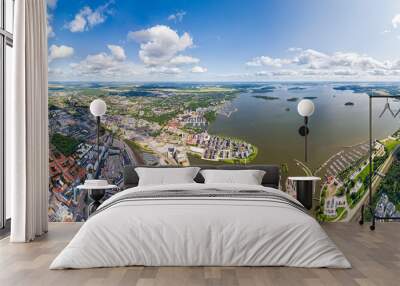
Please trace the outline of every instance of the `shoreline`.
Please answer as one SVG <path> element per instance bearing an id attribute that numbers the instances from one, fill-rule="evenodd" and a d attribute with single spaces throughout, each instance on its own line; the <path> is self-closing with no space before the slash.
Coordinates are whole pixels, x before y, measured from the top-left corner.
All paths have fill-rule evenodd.
<path id="1" fill-rule="evenodd" d="M 347 149 L 354 148 L 360 145 L 368 143 L 368 141 L 364 141 L 362 142 L 356 143 L 352 145 L 348 146 L 345 146 L 341 147 L 342 150 L 333 154 L 322 164 L 316 169 L 315 173 L 318 173 L 322 167 L 335 157 L 343 153 L 344 151 L 343 149 Z M 386 141 L 387 140 L 391 140 L 392 135 L 395 133 L 400 131 L 400 129 L 398 129 L 398 130 L 391 134 L 386 136 L 385 138 L 379 139 L 375 139 L 375 141 L 382 142 Z"/>
<path id="2" fill-rule="evenodd" d="M 364 203 L 368 196 L 368 188 L 363 179 L 362 179 L 362 183 L 353 194 L 354 187 L 349 188 L 349 193 L 346 192 L 345 199 L 345 205 L 343 206 L 346 210 L 346 214 L 344 217 L 343 213 L 338 213 L 338 208 L 336 208 L 336 216 L 332 217 L 327 213 L 325 213 L 325 203 L 326 197 L 322 198 L 323 190 L 329 186 L 328 180 L 324 180 L 318 191 L 320 198 L 319 208 L 323 210 L 320 216 L 325 219 L 322 220 L 339 222 L 342 221 L 352 221 L 359 210 L 361 205 Z M 368 168 L 369 164 L 369 149 L 367 153 L 360 156 L 359 160 L 351 164 L 334 176 L 334 180 L 338 182 L 339 186 L 334 189 L 335 193 L 328 198 L 334 201 L 341 196 L 336 194 L 341 188 L 348 186 L 349 182 L 359 180 L 358 178 L 364 178 L 358 176 L 363 176 L 365 168 Z M 385 158 L 385 162 L 379 165 L 378 169 L 386 168 L 390 168 L 391 162 L 387 165 L 388 160 L 392 160 L 393 153 L 400 148 L 398 143 L 394 149 L 395 150 L 391 150 L 383 143 L 389 140 L 395 140 L 399 143 L 399 139 L 395 138 L 395 134 L 400 132 L 400 128 L 382 139 L 374 139 L 374 148 L 375 146 L 375 142 L 380 142 L 384 147 L 380 146 L 379 149 L 374 149 L 372 154 L 374 158 L 382 156 L 382 147 L 385 151 L 383 155 L 387 154 L 387 158 Z M 376 193 L 377 188 L 378 189 L 381 178 L 374 175 L 373 178 L 373 197 Z M 346 152 L 342 150 L 330 157 L 324 164 L 329 163 L 332 159 Z M 351 146 L 352 149 L 366 144 L 369 142 L 363 142 Z M 340 177 L 340 174 L 348 169 L 349 167 L 351 172 L 345 173 L 343 177 Z M 351 195 L 353 195 L 356 194 L 354 199 Z"/>

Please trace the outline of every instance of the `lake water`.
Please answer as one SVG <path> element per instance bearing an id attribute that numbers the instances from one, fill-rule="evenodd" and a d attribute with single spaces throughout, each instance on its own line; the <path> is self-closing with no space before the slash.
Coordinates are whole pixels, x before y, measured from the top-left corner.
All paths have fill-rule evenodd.
<path id="1" fill-rule="evenodd" d="M 286 86 L 282 86 L 273 92 L 262 94 L 268 96 L 275 96 L 281 98 L 277 100 L 269 100 L 254 98 L 255 93 L 241 93 L 232 103 L 238 110 L 228 118 L 220 114 L 208 129 L 211 134 L 217 134 L 241 138 L 257 146 L 259 150 L 258 156 L 253 163 L 264 163 L 277 164 L 288 163 L 290 174 L 302 174 L 301 170 L 295 166 L 293 159 L 304 160 L 304 138 L 298 134 L 298 129 L 303 123 L 303 119 L 297 112 L 297 102 L 288 102 L 287 99 L 293 97 L 314 97 L 315 111 L 309 121 L 310 132 L 309 137 L 309 167 L 316 168 L 344 146 L 349 146 L 368 140 L 368 96 L 364 94 L 356 94 L 351 91 L 335 91 L 332 84 L 309 85 L 305 90 L 288 90 Z M 381 118 L 377 118 L 387 100 L 377 98 L 374 102 L 374 136 L 378 139 L 384 138 L 400 128 L 400 117 L 394 118 L 388 113 Z M 396 112 L 400 107 L 400 103 L 393 102 L 392 105 Z M 349 101 L 354 102 L 354 106 L 345 106 L 344 104 Z M 200 163 L 195 159 L 191 159 L 192 164 Z"/>

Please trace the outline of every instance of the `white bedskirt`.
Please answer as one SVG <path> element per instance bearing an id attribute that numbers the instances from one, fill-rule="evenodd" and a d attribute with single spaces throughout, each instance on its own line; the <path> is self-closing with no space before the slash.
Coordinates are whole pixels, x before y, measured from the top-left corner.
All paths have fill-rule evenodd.
<path id="1" fill-rule="evenodd" d="M 289 205 L 254 199 L 211 198 L 205 199 L 194 198 L 172 199 L 154 199 L 135 201 L 123 201 L 108 208 L 90 218 L 82 227 L 70 243 L 51 264 L 50 269 L 108 267 L 135 265 L 156 266 L 281 266 L 350 268 L 350 264 L 314 218 Z M 132 188 L 119 193 L 104 203 L 100 208 L 106 206 L 119 198 L 132 192 L 151 190 L 190 190 L 210 188 L 237 190 L 242 189 L 263 190 L 290 198 L 286 194 L 278 190 L 256 186 L 238 185 L 220 185 L 188 184 L 186 185 L 175 185 Z"/>

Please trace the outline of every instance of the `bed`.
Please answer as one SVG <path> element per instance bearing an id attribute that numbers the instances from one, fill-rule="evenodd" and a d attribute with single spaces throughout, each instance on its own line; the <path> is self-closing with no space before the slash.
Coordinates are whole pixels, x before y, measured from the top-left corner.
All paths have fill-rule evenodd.
<path id="1" fill-rule="evenodd" d="M 314 218 L 310 216 L 299 202 L 278 189 L 279 183 L 279 168 L 275 166 L 260 166 L 234 167 L 219 167 L 209 166 L 200 168 L 241 169 L 260 169 L 266 171 L 261 185 L 229 184 L 205 184 L 200 174 L 195 177 L 196 183 L 143 186 L 138 186 L 139 178 L 133 167 L 129 166 L 124 169 L 125 189 L 104 202 L 82 227 L 72 240 L 50 265 L 50 269 L 108 267 L 140 265 L 149 266 L 273 266 L 351 268 L 350 263 L 327 235 Z"/>

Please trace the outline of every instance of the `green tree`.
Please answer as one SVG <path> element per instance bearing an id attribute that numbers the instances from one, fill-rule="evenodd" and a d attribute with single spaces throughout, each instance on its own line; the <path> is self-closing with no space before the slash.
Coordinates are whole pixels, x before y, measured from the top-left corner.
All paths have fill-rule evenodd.
<path id="1" fill-rule="evenodd" d="M 51 139 L 51 143 L 55 148 L 66 156 L 72 155 L 75 151 L 80 142 L 76 139 L 72 137 L 66 136 L 63 135 L 59 133 L 55 133 L 52 137 Z"/>

